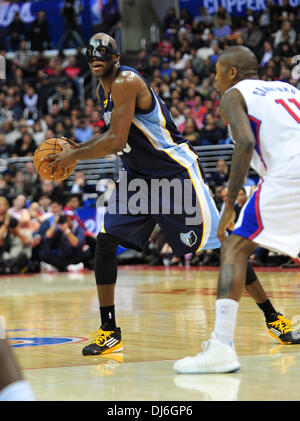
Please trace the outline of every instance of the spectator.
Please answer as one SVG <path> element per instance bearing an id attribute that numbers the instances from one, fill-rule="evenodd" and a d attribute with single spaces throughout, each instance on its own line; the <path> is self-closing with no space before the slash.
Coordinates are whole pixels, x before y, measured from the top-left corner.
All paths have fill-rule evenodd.
<path id="1" fill-rule="evenodd" d="M 81 46 L 78 46 L 76 52 L 76 66 L 79 67 L 80 71 L 80 76 L 82 76 L 88 72 L 90 70 L 89 67 L 88 63 L 86 59 L 86 55 L 82 52 L 82 50 Z"/>
<path id="2" fill-rule="evenodd" d="M 25 179 L 25 183 L 27 183 L 30 187 L 31 185 L 31 194 L 34 194 L 38 186 L 39 182 L 39 177 L 37 173 L 34 168 L 33 162 L 31 161 L 27 162 L 26 161 L 24 175 Z"/>
<path id="3" fill-rule="evenodd" d="M 75 171 L 74 180 L 71 187 L 70 192 L 76 194 L 80 194 L 92 192 L 94 191 L 94 188 L 90 186 L 86 183 L 85 176 L 83 171 Z"/>
<path id="4" fill-rule="evenodd" d="M 169 59 L 167 57 L 163 57 L 162 60 L 162 62 L 161 75 L 164 80 L 168 82 L 170 79 L 171 74 L 172 70 L 171 66 L 170 68 Z"/>
<path id="5" fill-rule="evenodd" d="M 38 262 L 42 261 L 41 260 L 41 254 L 45 239 L 45 234 L 50 227 L 54 225 L 55 219 L 58 219 L 61 214 L 63 210 L 63 203 L 59 201 L 55 200 L 51 203 L 50 213 L 47 207 L 47 203 L 51 202 L 50 196 L 42 193 L 39 199 L 39 210 L 42 214 L 42 218 L 40 227 L 37 231 L 33 233 L 33 244 L 32 242 L 33 250 L 33 259 Z M 47 195 L 48 197 L 48 202 L 47 199 Z"/>
<path id="6" fill-rule="evenodd" d="M 45 217 L 49 216 L 51 211 L 52 200 L 50 195 L 45 193 L 43 193 L 39 196 L 38 201 L 33 203 L 38 203 L 39 207 L 39 214 L 41 215 L 42 219 L 45 219 Z"/>
<path id="7" fill-rule="evenodd" d="M 55 135 L 57 138 L 66 137 L 66 133 L 67 135 L 64 125 L 59 120 L 55 125 Z"/>
<path id="8" fill-rule="evenodd" d="M 29 40 L 31 43 L 31 49 L 34 51 L 41 51 L 49 48 L 50 40 L 48 23 L 46 19 L 46 15 L 44 11 L 38 11 L 37 17 L 30 26 L 29 33 Z"/>
<path id="9" fill-rule="evenodd" d="M 9 203 L 5 196 L 0 196 L 0 226 L 2 226 L 9 215 L 8 216 Z"/>
<path id="10" fill-rule="evenodd" d="M 202 83 L 198 89 L 198 91 L 201 95 L 203 99 L 204 98 L 208 97 L 212 89 L 209 78 L 204 78 L 206 79 L 203 79 Z"/>
<path id="11" fill-rule="evenodd" d="M 183 125 L 185 123 L 185 119 L 183 115 L 182 115 L 180 111 L 176 106 L 172 106 L 170 109 L 171 114 L 174 122 L 177 128 L 179 129 L 179 127 Z"/>
<path id="12" fill-rule="evenodd" d="M 63 117 L 70 117 L 71 115 L 71 106 L 70 102 L 66 99 L 64 99 L 62 105 L 62 107 L 59 112 L 59 115 Z"/>
<path id="13" fill-rule="evenodd" d="M 36 202 L 32 202 L 29 207 L 28 210 L 30 216 L 30 220 L 28 224 L 28 228 L 31 233 L 33 233 L 39 230 L 41 223 L 42 219 L 42 215 L 39 209 L 39 203 Z"/>
<path id="14" fill-rule="evenodd" d="M 88 124 L 87 120 L 84 118 L 82 118 L 79 123 L 79 127 L 76 128 L 74 132 L 75 138 L 82 143 L 87 141 L 90 140 L 93 135 L 93 132 L 91 128 Z"/>
<path id="15" fill-rule="evenodd" d="M 2 129 L 2 133 L 5 138 L 7 144 L 11 146 L 13 145 L 20 136 L 20 133 L 18 129 L 17 131 L 16 125 L 11 121 L 5 121 L 3 124 Z"/>
<path id="16" fill-rule="evenodd" d="M 220 211 L 222 207 L 223 202 L 222 197 L 222 191 L 224 186 L 223 185 L 215 187 L 215 190 L 214 187 L 214 186 L 211 181 L 211 177 L 209 180 L 210 181 L 209 184 L 212 189 L 213 190 L 214 190 L 214 198 L 216 206 L 219 212 L 221 212 Z"/>
<path id="17" fill-rule="evenodd" d="M 31 51 L 27 41 L 25 40 L 21 40 L 19 44 L 19 46 L 15 54 L 15 61 L 20 67 L 24 69 L 27 65 L 29 61 L 32 56 L 33 52 Z"/>
<path id="18" fill-rule="evenodd" d="M 263 33 L 262 31 L 256 23 L 255 21 L 248 21 L 247 24 L 247 29 L 243 34 L 243 41 L 244 45 L 251 49 L 255 51 L 256 55 L 259 51 L 259 47 L 263 38 Z"/>
<path id="19" fill-rule="evenodd" d="M 25 176 L 23 171 L 22 170 L 18 170 L 15 177 L 14 184 L 15 193 L 16 195 L 20 195 L 24 194 L 28 197 L 31 193 L 31 188 L 32 186 L 26 182 Z"/>
<path id="20" fill-rule="evenodd" d="M 64 208 L 64 212 L 68 215 L 68 211 L 74 218 L 74 219 L 78 224 L 80 226 L 84 229 L 85 233 L 85 243 L 89 248 L 90 258 L 89 260 L 93 259 L 95 253 L 96 245 L 96 234 L 93 233 L 87 230 L 83 222 L 80 218 L 78 214 L 77 210 L 80 206 L 80 199 L 78 195 L 76 194 L 72 194 L 66 199 L 66 204 Z M 89 263 L 87 267 L 91 268 L 90 264 Z M 90 263 L 90 261 L 87 262 Z"/>
<path id="21" fill-rule="evenodd" d="M 284 34 L 283 39 L 284 40 L 277 45 L 276 54 L 277 56 L 284 57 L 288 58 L 294 55 L 294 52 L 292 47 L 289 41 L 289 36 L 288 34 Z"/>
<path id="22" fill-rule="evenodd" d="M 0 194 L 1 196 L 5 196 L 9 201 L 11 201 L 15 195 L 15 192 L 13 180 L 13 175 L 11 171 L 7 169 L 2 173 L 2 177 L 0 179 Z"/>
<path id="23" fill-rule="evenodd" d="M 7 142 L 5 136 L 2 134 L 0 134 L 0 157 L 2 160 L 6 160 L 10 157 L 12 153 L 12 149 L 11 145 L 7 144 Z"/>
<path id="24" fill-rule="evenodd" d="M 26 206 L 26 196 L 23 194 L 18 194 L 13 200 L 13 205 L 12 207 L 8 209 L 8 214 L 19 221 L 21 227 L 23 227 L 27 225 L 30 218 L 29 213 L 25 206 Z"/>
<path id="25" fill-rule="evenodd" d="M 198 24 L 202 22 L 206 25 L 211 25 L 213 21 L 213 16 L 209 14 L 208 14 L 207 10 L 205 6 L 201 6 L 199 11 L 200 13 L 194 17 L 193 24 L 193 26 L 194 28 L 198 26 Z"/>
<path id="26" fill-rule="evenodd" d="M 18 12 L 16 12 L 14 17 L 8 28 L 9 32 L 9 42 L 8 49 L 11 50 L 15 51 L 18 47 L 20 45 L 20 41 L 25 39 L 26 37 L 26 27 L 24 23 L 22 21 Z"/>
<path id="27" fill-rule="evenodd" d="M 5 274 L 16 274 L 21 272 L 29 263 L 32 253 L 32 245 L 31 247 L 32 238 L 30 230 L 21 227 L 20 221 L 11 216 L 6 218 L 3 224 L 0 228 L 0 245 L 3 250 L 0 255 L 0 273 Z"/>
<path id="28" fill-rule="evenodd" d="M 48 112 L 48 106 L 47 102 L 50 96 L 54 94 L 55 92 L 54 86 L 50 82 L 49 76 L 44 72 L 42 71 L 41 77 L 36 86 L 39 100 L 38 107 L 39 111 L 45 116 Z"/>
<path id="29" fill-rule="evenodd" d="M 193 118 L 188 118 L 185 123 L 185 130 L 184 128 L 183 136 L 191 143 L 196 145 L 199 138 L 199 132 L 198 132 Z"/>
<path id="30" fill-rule="evenodd" d="M 67 211 L 68 214 L 56 216 L 53 225 L 46 231 L 41 249 L 41 260 L 55 267 L 61 272 L 66 271 L 68 266 L 72 264 L 77 264 L 83 261 L 83 248 L 85 237 L 84 229 L 77 224 L 74 218 L 74 215 Z"/>
<path id="31" fill-rule="evenodd" d="M 276 32 L 274 38 L 274 46 L 276 47 L 282 42 L 286 39 L 284 37 L 286 33 L 288 37 L 288 41 L 292 44 L 294 44 L 296 40 L 296 34 L 295 30 L 291 27 L 291 23 L 287 20 L 282 23 L 281 29 Z"/>
<path id="32" fill-rule="evenodd" d="M 83 47 L 85 46 L 81 35 L 81 13 L 83 9 L 83 5 L 82 0 L 63 0 L 61 3 L 61 13 L 64 19 L 65 29 L 64 33 L 62 37 L 59 41 L 57 46 L 60 51 L 64 45 L 69 46 L 71 45 L 74 46 L 74 41 L 76 41 L 79 45 Z"/>
<path id="33" fill-rule="evenodd" d="M 193 22 L 193 19 L 191 15 L 186 8 L 182 8 L 180 11 L 179 22 L 179 26 L 184 27 L 182 26 L 189 25 L 191 26 Z"/>
<path id="34" fill-rule="evenodd" d="M 260 64 L 263 66 L 266 66 L 272 58 L 273 56 L 273 50 L 270 41 L 265 41 L 263 45 L 263 51 L 261 54 L 262 58 L 261 56 Z"/>
<path id="35" fill-rule="evenodd" d="M 270 24 L 270 10 L 266 7 L 262 12 L 260 17 L 259 18 L 259 26 L 262 28 L 268 28 Z"/>
<path id="36" fill-rule="evenodd" d="M 201 131 L 200 132 L 200 138 L 198 144 L 203 145 L 214 145 L 224 143 L 224 135 L 222 131 L 218 128 L 216 126 L 216 122 L 214 117 L 212 113 L 208 112 L 205 117 L 205 124 Z"/>
<path id="37" fill-rule="evenodd" d="M 148 72 L 148 62 L 147 51 L 143 49 L 139 52 L 137 59 L 137 63 L 136 61 L 135 67 L 139 72 L 142 76 L 146 76 L 147 78 Z"/>
<path id="38" fill-rule="evenodd" d="M 52 114 L 46 114 L 43 121 L 43 124 L 45 124 L 47 129 L 53 130 L 54 131 L 55 126 L 56 122 Z"/>
<path id="39" fill-rule="evenodd" d="M 23 137 L 17 140 L 14 147 L 12 156 L 14 157 L 18 157 L 33 156 L 33 154 L 37 146 L 32 136 L 27 132 L 28 133 L 25 133 Z"/>
<path id="40" fill-rule="evenodd" d="M 78 78 L 80 73 L 80 69 L 76 62 L 76 58 L 71 56 L 70 58 L 69 56 L 69 64 L 66 66 L 65 71 L 66 74 L 69 78 L 74 79 Z"/>
<path id="41" fill-rule="evenodd" d="M 233 25 L 232 24 L 232 20 L 231 17 L 224 6 L 219 6 L 216 14 L 214 15 L 213 20 L 213 25 L 215 28 L 218 24 L 219 17 L 223 19 L 225 24 L 229 26 Z"/>
<path id="42" fill-rule="evenodd" d="M 43 142 L 46 138 L 45 136 L 45 132 L 42 128 L 41 123 L 42 122 L 38 121 L 34 123 L 32 130 L 32 136 L 36 144 L 37 145 L 38 145 Z"/>
<path id="43" fill-rule="evenodd" d="M 158 43 L 157 50 L 158 54 L 164 58 L 168 58 L 166 57 L 169 56 L 173 45 L 168 35 L 164 35 L 166 36 Z"/>
<path id="44" fill-rule="evenodd" d="M 53 119 L 54 124 L 52 128 L 51 126 L 51 129 L 55 128 L 55 124 L 59 121 L 63 121 L 63 119 L 59 114 L 60 109 L 58 103 L 54 102 L 52 105 L 51 110 L 51 115 Z"/>
<path id="45" fill-rule="evenodd" d="M 167 11 L 167 12 L 163 20 L 164 29 L 167 30 L 175 27 L 177 23 L 176 11 L 174 7 L 170 7 Z"/>
<path id="46" fill-rule="evenodd" d="M 218 14 L 217 17 L 217 25 L 215 26 L 214 33 L 215 38 L 222 40 L 228 36 L 231 35 L 231 29 L 229 25 L 225 23 L 225 20 L 222 14 Z"/>
<path id="47" fill-rule="evenodd" d="M 42 194 L 46 194 L 53 198 L 54 184 L 52 181 L 48 180 L 42 179 L 40 184 L 34 197 L 33 196 L 33 201 L 38 201 L 38 199 Z"/>
<path id="48" fill-rule="evenodd" d="M 171 61 L 170 66 L 174 69 L 178 71 L 184 70 L 186 61 L 182 56 L 182 54 L 180 50 L 176 51 L 174 59 Z"/>
<path id="49" fill-rule="evenodd" d="M 200 128 L 202 127 L 204 120 L 204 118 L 208 111 L 206 107 L 203 104 L 202 98 L 201 96 L 196 94 L 194 98 L 194 103 L 192 107 L 191 108 L 191 113 L 194 118 L 197 122 L 197 127 Z"/>
<path id="50" fill-rule="evenodd" d="M 111 36 L 114 36 L 114 27 L 120 24 L 121 18 L 121 16 L 117 5 L 115 1 L 116 0 L 107 0 L 107 3 L 103 5 L 102 13 L 102 17 L 103 21 L 101 26 L 101 30 L 102 32 L 111 34 Z"/>
<path id="51" fill-rule="evenodd" d="M 37 118 L 38 95 L 35 91 L 35 89 L 31 86 L 27 86 L 29 87 L 26 90 L 26 92 L 23 97 L 23 101 L 25 106 L 24 115 L 27 115 L 28 117 L 29 112 L 35 115 L 35 118 Z"/>
<path id="52" fill-rule="evenodd" d="M 247 201 L 248 199 L 246 191 L 244 187 L 242 187 L 239 192 L 237 197 L 237 201 L 234 208 L 236 216 L 235 217 L 235 224 L 237 220 L 241 211 L 241 210 Z"/>
<path id="53" fill-rule="evenodd" d="M 8 120 L 12 121 L 10 120 L 14 119 L 19 120 L 22 116 L 22 110 L 19 99 L 18 97 L 14 97 L 8 96 L 5 101 L 5 105 L 4 112 L 6 113 Z"/>
<path id="54" fill-rule="evenodd" d="M 214 191 L 216 187 L 223 186 L 228 182 L 229 178 L 229 174 L 228 167 L 224 159 L 219 159 L 217 162 L 216 169 L 217 171 L 212 173 L 211 177 L 210 178 L 210 188 L 211 186 Z"/>
<path id="55" fill-rule="evenodd" d="M 65 202 L 68 192 L 67 182 L 66 180 L 63 180 L 55 182 L 52 195 L 51 196 L 54 201 Z"/>
<path id="56" fill-rule="evenodd" d="M 101 129 L 101 130 L 104 129 L 105 124 L 103 120 L 99 111 L 98 110 L 94 110 L 92 113 L 90 121 L 90 125 L 93 129 L 93 127 L 97 127 Z"/>

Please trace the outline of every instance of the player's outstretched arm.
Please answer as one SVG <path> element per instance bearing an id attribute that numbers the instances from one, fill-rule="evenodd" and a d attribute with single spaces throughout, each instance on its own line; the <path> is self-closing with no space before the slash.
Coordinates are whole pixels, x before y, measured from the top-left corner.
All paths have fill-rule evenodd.
<path id="1" fill-rule="evenodd" d="M 114 107 L 111 116 L 110 129 L 101 136 L 94 137 L 90 140 L 82 144 L 75 148 L 69 147 L 63 148 L 63 151 L 55 155 L 50 155 L 43 159 L 51 162 L 48 167 L 56 166 L 56 170 L 61 168 L 65 168 L 72 162 L 79 160 L 93 159 L 116 153 L 121 151 L 125 148 L 130 128 L 134 115 L 136 104 L 136 100 L 140 84 L 139 78 L 132 72 L 127 72 L 119 75 L 114 81 L 111 88 L 111 93 L 114 104 Z"/>
<path id="2" fill-rule="evenodd" d="M 225 206 L 225 210 L 219 224 L 218 236 L 221 242 L 225 239 L 225 231 L 232 218 L 235 203 L 239 192 L 244 182 L 245 177 L 248 172 L 253 151 L 255 144 L 255 139 L 250 124 L 246 109 L 246 104 L 240 92 L 236 89 L 232 89 L 223 95 L 220 104 L 220 111 L 223 118 L 230 126 L 231 133 L 236 144 L 233 154 L 230 172 L 229 184 L 227 198 Z"/>

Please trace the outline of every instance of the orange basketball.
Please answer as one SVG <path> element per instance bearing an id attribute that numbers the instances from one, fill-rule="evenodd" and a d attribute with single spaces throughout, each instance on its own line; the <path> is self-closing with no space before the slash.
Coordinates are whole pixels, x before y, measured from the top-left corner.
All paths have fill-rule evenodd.
<path id="1" fill-rule="evenodd" d="M 35 151 L 34 153 L 33 160 L 34 168 L 41 178 L 48 180 L 55 181 L 60 181 L 67 178 L 71 175 L 74 170 L 76 166 L 76 161 L 70 167 L 56 171 L 53 167 L 47 170 L 46 169 L 47 165 L 50 165 L 48 161 L 43 162 L 42 158 L 54 153 L 58 153 L 63 150 L 59 142 L 64 142 L 68 145 L 67 141 L 60 138 L 50 138 L 41 143 Z"/>

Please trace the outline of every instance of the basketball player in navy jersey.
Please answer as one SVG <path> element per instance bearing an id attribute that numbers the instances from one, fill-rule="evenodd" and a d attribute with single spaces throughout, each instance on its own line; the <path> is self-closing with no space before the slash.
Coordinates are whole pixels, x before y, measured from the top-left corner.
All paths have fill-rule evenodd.
<path id="1" fill-rule="evenodd" d="M 140 201 L 148 203 L 147 211 L 140 213 L 129 207 L 130 199 L 135 192 L 128 191 L 126 201 L 121 196 L 122 177 L 109 203 L 101 231 L 98 235 L 95 256 L 95 272 L 100 309 L 101 326 L 94 340 L 87 346 L 83 348 L 83 355 L 97 355 L 120 351 L 123 347 L 120 328 L 116 325 L 115 316 L 114 295 L 117 276 L 117 246 L 121 245 L 143 250 L 157 222 L 161 226 L 175 254 L 180 256 L 201 250 L 220 248 L 220 243 L 217 236 L 219 215 L 204 179 L 203 172 L 196 154 L 175 126 L 169 112 L 159 97 L 135 69 L 119 64 L 120 55 L 115 40 L 103 33 L 98 33 L 91 38 L 87 46 L 86 55 L 92 72 L 99 81 L 97 94 L 101 105 L 107 130 L 104 134 L 80 145 L 69 140 L 70 147 L 64 147 L 62 153 L 50 155 L 46 158 L 55 169 L 65 168 L 77 160 L 92 159 L 115 153 L 120 155 L 124 166 L 127 186 L 131 180 L 143 180 L 147 189 Z M 150 183 L 154 180 L 160 181 L 164 179 L 170 182 L 175 180 L 183 186 L 184 193 L 189 193 L 195 206 L 191 210 L 181 205 L 180 212 L 176 208 L 177 204 L 172 194 L 168 209 L 164 203 L 161 191 L 151 195 Z M 249 264 L 246 283 L 248 291 L 267 316 L 273 315 L 278 326 L 290 321 L 279 322 L 279 315 L 267 298 L 253 270 Z M 289 343 L 290 338 L 286 330 L 279 329 L 278 338 L 283 343 Z M 199 213 L 196 221 L 187 225 L 185 220 L 199 209 Z M 153 203 L 158 204 L 160 210 L 158 214 L 151 213 Z M 127 207 L 125 212 L 119 211 L 122 206 Z M 112 207 L 117 211 L 111 212 Z"/>

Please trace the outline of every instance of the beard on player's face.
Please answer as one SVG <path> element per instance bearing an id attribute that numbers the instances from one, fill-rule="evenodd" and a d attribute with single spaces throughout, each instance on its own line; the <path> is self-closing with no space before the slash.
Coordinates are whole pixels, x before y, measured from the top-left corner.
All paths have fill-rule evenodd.
<path id="1" fill-rule="evenodd" d="M 116 63 L 114 58 L 113 58 L 109 61 L 103 61 L 95 59 L 90 65 L 90 67 L 95 77 L 100 79 L 104 79 L 110 76 L 114 69 Z M 98 67 L 95 65 L 99 65 Z"/>

